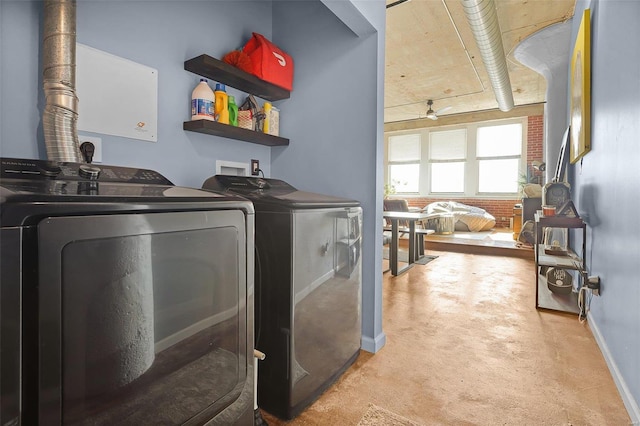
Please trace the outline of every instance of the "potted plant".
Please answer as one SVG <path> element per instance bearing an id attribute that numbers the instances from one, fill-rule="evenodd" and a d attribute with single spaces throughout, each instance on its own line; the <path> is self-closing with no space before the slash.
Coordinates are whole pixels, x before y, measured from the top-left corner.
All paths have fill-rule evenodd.
<path id="1" fill-rule="evenodd" d="M 395 185 L 394 185 L 390 183 L 386 183 L 384 186 L 384 194 L 383 198 L 386 199 L 390 196 L 388 195 L 392 195 L 396 193 L 396 190 Z"/>

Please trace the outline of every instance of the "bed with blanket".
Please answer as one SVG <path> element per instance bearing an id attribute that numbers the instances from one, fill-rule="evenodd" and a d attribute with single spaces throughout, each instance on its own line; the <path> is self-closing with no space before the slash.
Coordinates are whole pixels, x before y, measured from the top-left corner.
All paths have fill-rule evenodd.
<path id="1" fill-rule="evenodd" d="M 485 210 L 481 208 L 467 205 L 458 202 L 451 201 L 437 202 L 428 204 L 422 211 L 435 215 L 440 214 L 453 215 L 455 224 L 455 231 L 466 231 L 477 232 L 490 230 L 495 226 L 496 222 L 495 217 L 490 214 Z"/>

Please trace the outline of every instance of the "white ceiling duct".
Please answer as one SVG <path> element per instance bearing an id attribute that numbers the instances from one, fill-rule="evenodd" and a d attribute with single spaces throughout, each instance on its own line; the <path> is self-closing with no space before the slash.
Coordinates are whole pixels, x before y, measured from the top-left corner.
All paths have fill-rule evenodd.
<path id="1" fill-rule="evenodd" d="M 505 112 L 511 110 L 514 106 L 514 102 L 502 40 L 501 32 L 497 16 L 494 0 L 461 0 L 464 11 L 475 39 L 494 91 L 499 108 Z"/>

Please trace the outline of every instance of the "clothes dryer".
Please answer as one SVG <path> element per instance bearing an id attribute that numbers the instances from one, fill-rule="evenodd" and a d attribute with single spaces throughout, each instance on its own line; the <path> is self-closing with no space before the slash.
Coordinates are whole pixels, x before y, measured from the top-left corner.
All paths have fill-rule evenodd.
<path id="1" fill-rule="evenodd" d="M 291 419 L 309 405 L 339 377 L 357 358 L 361 344 L 361 233 L 362 209 L 357 201 L 298 190 L 282 180 L 238 176 L 216 175 L 204 182 L 203 188 L 242 195 L 253 202 L 256 216 L 255 238 L 256 254 L 255 272 L 256 348 L 267 355 L 258 368 L 258 402 L 260 407 L 281 418 Z"/>

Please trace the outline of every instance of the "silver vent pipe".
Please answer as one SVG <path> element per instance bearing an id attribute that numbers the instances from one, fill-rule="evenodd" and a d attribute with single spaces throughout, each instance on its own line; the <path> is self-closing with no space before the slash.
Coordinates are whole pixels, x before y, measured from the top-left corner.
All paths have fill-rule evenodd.
<path id="1" fill-rule="evenodd" d="M 511 110 L 514 106 L 514 102 L 502 40 L 501 32 L 497 16 L 494 0 L 461 0 L 466 17 L 471 28 L 493 88 L 499 108 L 505 112 Z"/>
<path id="2" fill-rule="evenodd" d="M 43 86 L 45 97 L 45 105 L 43 115 L 43 128 L 48 160 L 76 162 L 82 162 L 77 133 L 78 101 L 75 89 L 76 75 L 76 0 L 44 0 L 44 7 L 42 56 L 43 68 Z"/>

